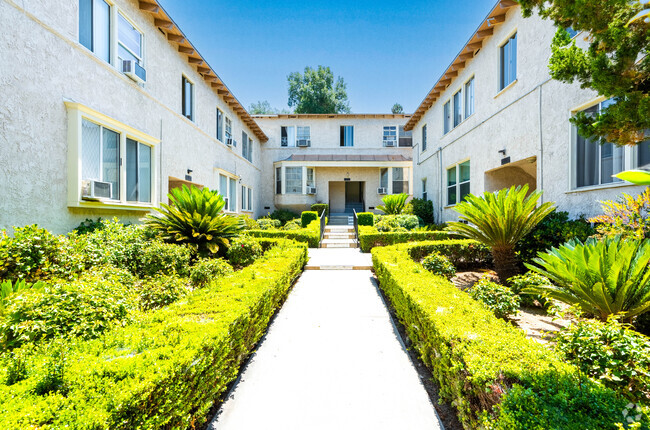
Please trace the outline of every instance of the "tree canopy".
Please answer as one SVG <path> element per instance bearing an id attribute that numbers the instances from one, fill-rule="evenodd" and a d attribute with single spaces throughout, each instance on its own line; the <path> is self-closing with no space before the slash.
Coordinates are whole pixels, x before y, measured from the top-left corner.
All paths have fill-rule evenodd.
<path id="1" fill-rule="evenodd" d="M 251 103 L 251 104 L 248 110 L 250 114 L 255 115 L 270 115 L 284 113 L 290 113 L 285 109 L 280 110 L 271 106 L 271 104 L 266 100 L 263 101 L 259 101 L 255 103 Z"/>
<path id="2" fill-rule="evenodd" d="M 601 142 L 607 141 L 621 145 L 637 144 L 645 140 L 645 130 L 650 129 L 650 57 L 646 56 L 650 40 L 650 27 L 642 19 L 626 25 L 643 8 L 640 4 L 622 0 L 519 0 L 525 17 L 536 11 L 544 18 L 553 20 L 559 28 L 552 42 L 552 55 L 549 62 L 549 67 L 552 78 L 569 83 L 578 81 L 582 88 L 593 89 L 603 96 L 614 99 L 616 103 L 609 105 L 596 119 L 580 112 L 572 121 L 577 125 L 581 135 L 593 138 Z M 583 34 L 577 37 L 579 44 L 565 31 L 569 27 Z M 588 46 L 581 48 L 581 37 Z"/>
<path id="3" fill-rule="evenodd" d="M 307 66 L 303 74 L 296 72 L 291 73 L 288 77 L 289 88 L 288 91 L 288 104 L 291 108 L 295 106 L 294 112 L 298 114 L 304 114 L 308 113 L 317 114 L 325 114 L 350 113 L 350 109 L 346 89 L 346 85 L 342 77 L 339 76 L 335 81 L 334 76 L 329 67 L 318 66 L 317 70 Z"/>
<path id="4" fill-rule="evenodd" d="M 391 112 L 394 114 L 403 114 L 403 108 L 401 104 L 397 103 L 395 103 L 391 109 Z"/>

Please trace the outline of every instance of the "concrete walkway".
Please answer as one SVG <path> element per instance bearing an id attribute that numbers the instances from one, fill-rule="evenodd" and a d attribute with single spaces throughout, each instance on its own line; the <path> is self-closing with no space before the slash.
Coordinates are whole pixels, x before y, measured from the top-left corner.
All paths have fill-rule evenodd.
<path id="1" fill-rule="evenodd" d="M 416 371 L 402 345 L 369 270 L 316 270 L 304 272 L 271 326 L 268 333 L 208 429 L 231 430 L 264 429 L 271 430 L 335 429 L 376 430 L 390 429 L 433 430 L 443 428 Z M 333 266 L 349 264 L 350 256 L 337 249 L 310 250 L 312 267 L 319 260 Z"/>

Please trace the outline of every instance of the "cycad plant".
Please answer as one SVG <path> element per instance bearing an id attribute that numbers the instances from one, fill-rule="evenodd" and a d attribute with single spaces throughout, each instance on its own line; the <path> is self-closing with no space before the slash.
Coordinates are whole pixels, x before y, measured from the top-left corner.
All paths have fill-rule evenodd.
<path id="1" fill-rule="evenodd" d="M 536 265 L 526 264 L 528 268 L 548 278 L 555 285 L 540 285 L 527 288 L 523 292 L 544 295 L 571 305 L 577 305 L 585 312 L 606 321 L 609 315 L 620 314 L 626 320 L 650 310 L 650 240 L 624 238 L 619 235 L 602 239 L 590 238 L 585 243 L 575 240 L 567 243 L 546 253 L 541 253 L 533 260 Z"/>
<path id="2" fill-rule="evenodd" d="M 554 210 L 553 204 L 549 202 L 536 206 L 542 193 L 537 191 L 528 195 L 528 185 L 524 185 L 501 190 L 497 192 L 487 192 L 481 196 L 467 195 L 464 201 L 455 206 L 455 210 L 461 215 L 460 220 L 467 222 L 449 222 L 447 229 L 452 233 L 476 240 L 491 248 L 495 269 L 502 283 L 518 273 L 518 268 L 515 245 L 525 236 L 543 219 Z"/>
<path id="3" fill-rule="evenodd" d="M 160 236 L 163 240 L 173 243 L 186 244 L 192 248 L 201 255 L 225 253 L 230 243 L 230 239 L 239 235 L 243 228 L 241 220 L 223 213 L 225 202 L 221 195 L 206 188 L 200 189 L 193 186 L 189 188 L 184 184 L 182 188 L 173 189 L 169 195 L 170 205 L 161 203 L 161 208 L 154 208 L 160 214 L 147 216 L 146 225 Z"/>
<path id="4" fill-rule="evenodd" d="M 401 214 L 404 210 L 406 206 L 406 201 L 408 198 L 408 194 L 404 193 L 399 194 L 387 195 L 381 201 L 385 204 L 375 207 L 388 215 L 396 215 Z"/>

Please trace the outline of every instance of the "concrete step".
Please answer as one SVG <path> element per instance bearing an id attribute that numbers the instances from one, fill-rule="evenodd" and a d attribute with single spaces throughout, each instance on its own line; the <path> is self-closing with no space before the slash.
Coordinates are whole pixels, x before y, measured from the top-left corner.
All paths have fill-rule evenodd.
<path id="1" fill-rule="evenodd" d="M 352 239 L 325 239 L 320 243 L 321 248 L 356 248 L 357 244 L 356 240 Z"/>
<path id="2" fill-rule="evenodd" d="M 326 239 L 355 239 L 355 235 L 353 232 L 349 233 L 333 233 L 325 232 L 323 238 Z"/>
<path id="3" fill-rule="evenodd" d="M 324 230 L 325 233 L 354 233 L 354 226 L 326 226 Z"/>

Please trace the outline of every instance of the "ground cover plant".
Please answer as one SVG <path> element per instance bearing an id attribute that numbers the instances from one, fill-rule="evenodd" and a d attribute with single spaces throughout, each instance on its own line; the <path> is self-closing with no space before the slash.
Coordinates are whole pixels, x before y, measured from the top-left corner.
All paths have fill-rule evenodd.
<path id="1" fill-rule="evenodd" d="M 517 313 L 520 305 L 520 297 L 509 288 L 484 278 L 482 278 L 471 287 L 469 291 L 470 297 L 484 304 L 487 308 L 493 312 L 496 317 L 506 319 Z"/>
<path id="2" fill-rule="evenodd" d="M 447 279 L 451 279 L 456 273 L 456 269 L 447 257 L 437 252 L 433 252 L 423 259 L 421 263 L 424 268 L 432 273 L 446 277 Z"/>

